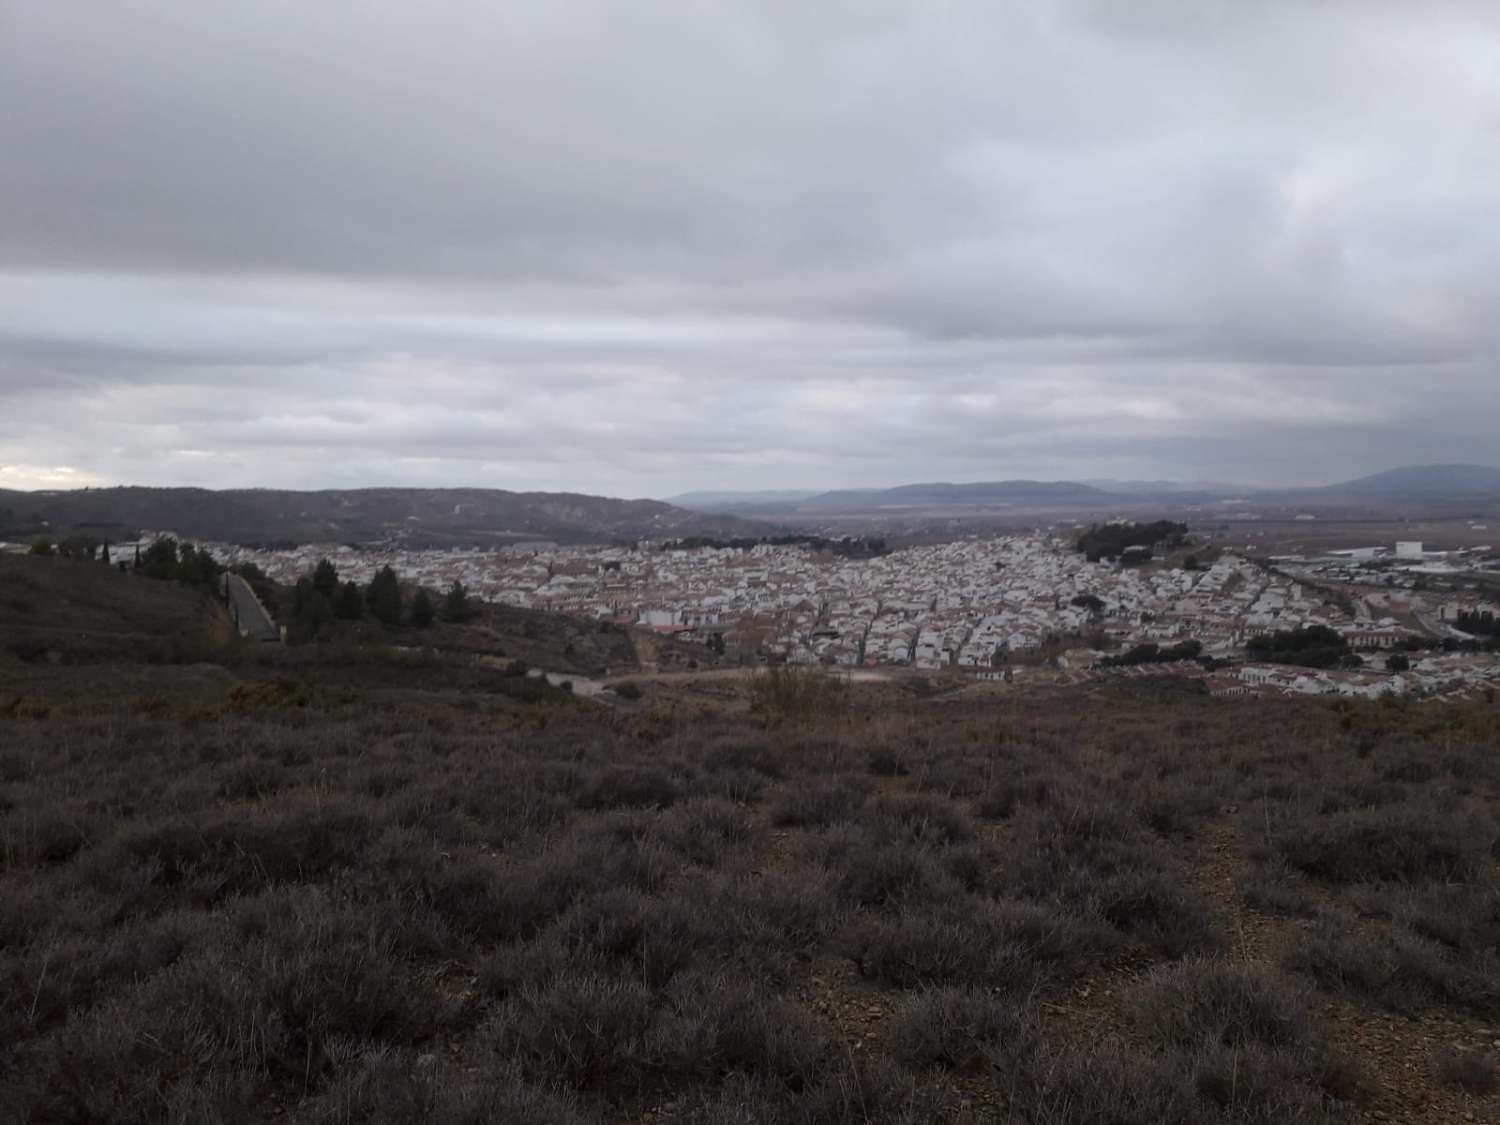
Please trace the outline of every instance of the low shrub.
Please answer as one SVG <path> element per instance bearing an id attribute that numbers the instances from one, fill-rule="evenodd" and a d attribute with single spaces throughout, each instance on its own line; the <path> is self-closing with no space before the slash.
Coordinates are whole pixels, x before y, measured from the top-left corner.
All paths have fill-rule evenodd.
<path id="1" fill-rule="evenodd" d="M 1494 833 L 1492 825 L 1483 825 L 1470 818 L 1443 815 L 1433 809 L 1400 807 L 1381 809 L 1354 809 L 1325 816 L 1303 815 L 1283 826 L 1273 840 L 1274 847 L 1287 864 L 1318 879 L 1337 884 L 1390 880 L 1443 882 L 1472 880 L 1484 865 Z"/>
<path id="2" fill-rule="evenodd" d="M 732 801 L 714 798 L 699 798 L 677 806 L 657 818 L 651 829 L 652 837 L 687 862 L 709 867 L 716 866 L 739 850 L 750 845 L 757 836 L 756 826 L 742 806 Z"/>
<path id="3" fill-rule="evenodd" d="M 344 1125 L 355 1120 L 368 1125 L 404 1125 L 418 1121 L 433 1125 L 488 1125 L 492 1122 L 523 1122 L 527 1125 L 586 1125 L 594 1118 L 583 1114 L 574 1096 L 529 1083 L 514 1064 L 476 1071 L 459 1068 L 432 1052 L 382 1051 L 367 1053 L 310 1103 L 302 1119 L 310 1125 Z M 204 1118 L 185 1118 L 182 1125 Z"/>
<path id="4" fill-rule="evenodd" d="M 846 777 L 800 785 L 783 792 L 772 806 L 772 820 L 777 826 L 826 829 L 836 824 L 852 820 L 866 800 L 867 790 L 861 779 Z"/>
<path id="5" fill-rule="evenodd" d="M 973 839 L 974 831 L 970 820 L 961 808 L 952 802 L 928 793 L 884 797 L 864 808 L 863 822 L 880 838 L 919 846 L 945 846 L 965 843 Z"/>
<path id="6" fill-rule="evenodd" d="M 865 916 L 849 924 L 840 938 L 840 946 L 862 976 L 898 989 L 961 985 L 989 985 L 1020 992 L 1030 988 L 1041 972 L 1035 960 L 1019 945 L 1006 940 L 1005 932 L 992 912 L 975 903 L 974 911 L 959 908 L 944 912 L 910 908 L 891 916 Z"/>
<path id="7" fill-rule="evenodd" d="M 1094 896 L 1094 907 L 1101 917 L 1140 946 L 1172 959 L 1192 953 L 1206 953 L 1222 948 L 1224 940 L 1223 928 L 1205 896 L 1183 883 L 1183 878 L 1163 872 L 1148 870 L 1119 876 L 1102 885 Z"/>
<path id="8" fill-rule="evenodd" d="M 1487 1016 L 1500 1013 L 1500 966 L 1493 952 L 1472 960 L 1457 959 L 1437 944 L 1395 927 L 1383 932 L 1369 932 L 1347 917 L 1323 916 L 1313 928 L 1296 932 L 1283 956 L 1283 966 L 1330 990 L 1366 997 L 1397 1011 L 1415 1012 L 1439 1002 Z"/>
<path id="9" fill-rule="evenodd" d="M 1487 1097 L 1500 1092 L 1500 1061 L 1494 1053 L 1489 1051 L 1450 1048 L 1434 1053 L 1431 1064 L 1434 1075 L 1445 1085 L 1476 1096 Z"/>
<path id="10" fill-rule="evenodd" d="M 638 1086 L 654 1063 L 662 1044 L 652 1033 L 657 1017 L 651 991 L 644 983 L 593 973 L 565 974 L 543 984 L 524 987 L 498 1010 L 491 1020 L 486 1036 L 503 1061 L 513 1062 L 525 1074 L 545 1081 L 559 1078 L 580 1089 L 616 1081 Z"/>
<path id="11" fill-rule="evenodd" d="M 1002 1074 L 1001 1081 L 1018 1089 L 1013 1101 L 1020 1111 L 1019 1117 L 1030 1125 L 1200 1125 L 1207 1117 L 1190 1077 L 1170 1059 L 1130 1047 L 1112 1038 L 1096 1045 L 1077 1046 L 1036 1060 L 1017 1074 Z"/>
<path id="12" fill-rule="evenodd" d="M 663 768 L 648 766 L 616 766 L 606 768 L 587 781 L 577 798 L 578 807 L 585 809 L 646 808 L 667 808 L 681 797 L 682 787 L 678 779 Z"/>
<path id="13" fill-rule="evenodd" d="M 1033 1017 L 1024 1001 L 999 999 L 988 990 L 969 987 L 950 987 L 923 991 L 904 1002 L 883 1030 L 889 1050 L 899 1062 L 914 1069 L 938 1068 L 959 1069 L 972 1068 L 1001 1052 L 1015 1061 L 1024 1058 L 1037 1048 Z"/>
<path id="14" fill-rule="evenodd" d="M 855 908 L 892 907 L 900 904 L 921 901 L 935 903 L 951 901 L 963 895 L 962 887 L 931 855 L 909 845 L 873 843 L 863 836 L 856 836 L 851 840 L 829 849 L 828 863 L 836 878 L 836 892 L 840 900 Z"/>
<path id="15" fill-rule="evenodd" d="M 1131 1016 L 1147 1036 L 1166 1046 L 1185 1047 L 1207 1044 L 1236 1047 L 1258 1044 L 1274 1047 L 1301 1047 L 1313 1040 L 1312 1018 L 1288 981 L 1267 970 L 1233 965 L 1220 961 L 1193 960 L 1157 970 L 1132 993 Z"/>

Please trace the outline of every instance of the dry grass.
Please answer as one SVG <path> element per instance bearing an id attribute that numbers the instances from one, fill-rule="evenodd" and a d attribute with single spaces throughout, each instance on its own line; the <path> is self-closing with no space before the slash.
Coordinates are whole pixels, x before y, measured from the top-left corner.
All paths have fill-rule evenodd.
<path id="1" fill-rule="evenodd" d="M 18 1121 L 475 1121 L 1121 1122 L 1338 1121 L 1383 1094 L 1321 1012 L 1326 1003 L 1492 1026 L 1499 1013 L 1494 880 L 1500 713 L 1481 707 L 1430 711 L 1105 694 L 921 701 L 846 685 L 809 710 L 802 686 L 753 689 L 758 710 L 702 707 L 655 685 L 621 711 L 455 661 L 306 650 L 200 668 L 11 667 L 0 687 L 46 706 L 0 717 L 0 1115 Z M 1430 1096 L 1458 1098 L 1481 1119 L 1493 1110 L 1493 1059 L 1463 1054 L 1433 1058 Z M 1246 925 L 1281 936 L 1250 957 Z"/>

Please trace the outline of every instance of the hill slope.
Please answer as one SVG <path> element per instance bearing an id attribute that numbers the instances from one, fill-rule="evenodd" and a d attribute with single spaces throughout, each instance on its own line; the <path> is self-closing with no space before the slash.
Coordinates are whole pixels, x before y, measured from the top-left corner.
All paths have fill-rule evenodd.
<path id="1" fill-rule="evenodd" d="M 1157 676 L 1053 693 L 980 689 L 925 698 L 886 686 L 768 674 L 698 689 L 654 681 L 620 705 L 542 689 L 512 697 L 495 673 L 470 663 L 312 646 L 226 667 L 185 696 L 174 684 L 197 668 L 151 669 L 150 695 L 110 696 L 118 669 L 25 669 L 25 707 L 4 708 L 16 670 L 0 663 L 0 983 L 0 1121 L 254 1122 L 534 1122 L 540 1125 L 863 1125 L 1150 1122 L 1172 1125 L 1394 1121 L 1417 1125 L 1500 1120 L 1492 1042 L 1500 1007 L 1494 959 L 1497 803 L 1493 705 L 1411 709 L 1361 701 L 1217 699 Z"/>
<path id="2" fill-rule="evenodd" d="M 353 542 L 398 539 L 417 545 L 484 544 L 539 539 L 576 543 L 682 535 L 743 535 L 764 533 L 765 527 L 733 517 L 701 515 L 656 500 L 626 500 L 569 493 L 524 493 L 492 489 L 424 489 L 392 488 L 306 492 L 262 489 L 213 491 L 204 489 L 123 487 L 59 492 L 0 492 L 0 536 L 78 531 L 116 539 L 138 530 L 164 530 L 195 538 L 244 543 L 290 542 Z"/>
<path id="3" fill-rule="evenodd" d="M 1500 495 L 1500 469 L 1481 465 L 1453 464 L 1404 467 L 1390 470 L 1323 488 L 1321 492 L 1390 499 L 1445 499 L 1463 497 Z"/>
<path id="4" fill-rule="evenodd" d="M 122 659 L 167 660 L 196 659 L 228 637 L 230 624 L 206 595 L 179 585 L 121 573 L 105 565 L 66 559 L 0 555 L 0 661 L 11 659 L 71 663 Z"/>
<path id="5" fill-rule="evenodd" d="M 665 502 L 694 511 L 713 512 L 768 505 L 795 503 L 819 495 L 818 490 L 762 490 L 758 491 L 694 491 L 666 498 Z"/>
<path id="6" fill-rule="evenodd" d="M 966 507 L 973 508 L 1069 504 L 1109 501 L 1115 498 L 1091 486 L 1068 481 L 1009 480 L 994 482 L 955 483 L 939 482 L 914 484 L 882 489 L 836 490 L 814 496 L 793 505 L 799 510 L 832 512 L 898 508 Z"/>

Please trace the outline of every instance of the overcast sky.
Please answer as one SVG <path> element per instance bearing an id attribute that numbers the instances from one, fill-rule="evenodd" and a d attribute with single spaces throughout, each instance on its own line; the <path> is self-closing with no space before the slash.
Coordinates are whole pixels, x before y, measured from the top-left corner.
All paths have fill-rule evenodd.
<path id="1" fill-rule="evenodd" d="M 1134 477 L 1317 484 L 1403 464 L 1500 459 L 1500 4 L 1354 0 L 954 0 L 555 0 L 543 4 L 489 0 L 0 0 L 0 488 L 115 483 L 329 487 L 451 484 L 660 496 L 695 488 L 833 487 L 933 480 Z"/>

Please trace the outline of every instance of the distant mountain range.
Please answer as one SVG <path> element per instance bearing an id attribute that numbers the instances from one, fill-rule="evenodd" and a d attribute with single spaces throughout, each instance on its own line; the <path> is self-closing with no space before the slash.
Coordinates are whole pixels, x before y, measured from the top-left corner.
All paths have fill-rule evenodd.
<path id="1" fill-rule="evenodd" d="M 1389 500 L 1443 500 L 1500 496 L 1500 468 L 1465 464 L 1452 464 L 1398 468 L 1326 487 L 1315 491 L 1356 496 L 1374 497 Z"/>
<path id="2" fill-rule="evenodd" d="M 1327 486 L 1287 489 L 1250 488 L 1216 482 L 1136 481 L 1108 480 L 1070 481 L 1009 480 L 996 482 L 915 484 L 881 489 L 849 489 L 820 492 L 702 492 L 674 498 L 676 503 L 702 511 L 734 512 L 765 517 L 888 512 L 918 509 L 1036 509 L 1107 508 L 1152 503 L 1187 504 L 1234 498 L 1254 501 L 1317 504 L 1348 503 L 1457 502 L 1483 498 L 1500 499 L 1500 469 L 1475 465 L 1435 465 L 1401 468 Z"/>
<path id="3" fill-rule="evenodd" d="M 673 499 L 685 506 L 695 506 L 704 511 L 734 512 L 766 518 L 854 514 L 877 515 L 939 510 L 1029 510 L 1070 508 L 1082 506 L 1110 507 L 1121 496 L 1086 483 L 1064 481 L 1007 480 L 991 482 L 963 483 L 930 482 L 879 489 L 848 489 L 814 493 L 795 493 L 784 497 L 774 493 L 721 493 L 691 494 Z"/>
<path id="4" fill-rule="evenodd" d="M 696 492 L 676 497 L 676 503 L 647 499 L 627 500 L 571 493 L 515 492 L 495 489 L 225 490 L 129 487 L 40 492 L 0 491 L 0 539 L 81 534 L 120 540 L 142 530 L 170 531 L 193 538 L 241 543 L 280 543 L 401 541 L 415 546 L 494 545 L 537 539 L 573 544 L 670 537 L 754 538 L 827 517 L 857 516 L 872 525 L 887 517 L 895 526 L 925 512 L 950 520 L 1010 513 L 1096 513 L 1203 508 L 1228 499 L 1269 507 L 1383 509 L 1500 504 L 1500 468 L 1474 465 L 1435 465 L 1401 468 L 1318 488 L 1259 490 L 1168 482 L 1094 482 L 1015 480 L 969 483 L 921 483 L 890 488 L 823 491 Z"/>
<path id="5" fill-rule="evenodd" d="M 818 490 L 763 490 L 759 491 L 694 491 L 664 498 L 664 502 L 694 511 L 714 511 L 728 508 L 768 504 L 794 503 L 819 495 Z"/>
<path id="6" fill-rule="evenodd" d="M 705 511 L 750 512 L 761 514 L 876 513 L 884 511 L 944 508 L 998 508 L 1070 505 L 1090 501 L 1108 501 L 1109 494 L 1090 485 L 1067 481 L 1051 482 L 1014 480 L 971 483 L 921 483 L 882 489 L 852 489 L 823 492 L 742 492 L 692 493 L 673 498 L 675 503 Z"/>
<path id="7" fill-rule="evenodd" d="M 683 536 L 753 536 L 769 532 L 768 526 L 729 515 L 704 514 L 652 499 L 626 500 L 568 493 L 515 492 L 492 489 L 422 489 L 390 488 L 304 492 L 262 489 L 213 491 L 204 489 L 122 487 L 50 492 L 0 491 L 0 539 L 40 534 L 80 534 L 119 539 L 140 530 L 171 531 L 191 538 L 240 543 L 368 542 L 398 540 L 421 546 L 504 543 L 536 539 L 572 543 Z"/>
<path id="8" fill-rule="evenodd" d="M 1121 480 L 1107 479 L 1087 479 L 1081 482 L 1109 493 L 1131 495 L 1163 495 L 1188 493 L 1237 494 L 1247 491 L 1245 486 L 1215 481 Z"/>

